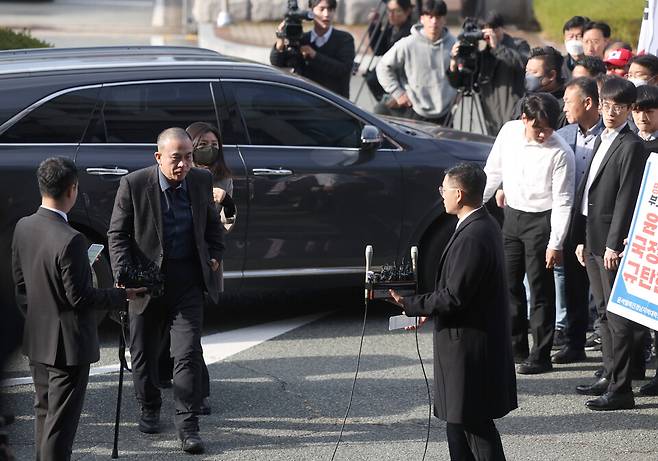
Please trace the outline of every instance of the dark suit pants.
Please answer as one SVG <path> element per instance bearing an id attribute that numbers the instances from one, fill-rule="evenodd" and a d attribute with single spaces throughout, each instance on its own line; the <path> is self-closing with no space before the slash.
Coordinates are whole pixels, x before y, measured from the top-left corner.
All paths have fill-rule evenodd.
<path id="1" fill-rule="evenodd" d="M 575 253 L 575 249 L 572 245 L 565 242 L 563 253 L 563 262 L 565 282 L 565 295 L 567 322 L 567 326 L 566 333 L 568 346 L 575 350 L 584 350 L 588 320 L 589 320 L 589 283 L 586 269 L 579 263 Z"/>
<path id="2" fill-rule="evenodd" d="M 170 335 L 165 334 L 163 338 L 163 342 L 161 346 L 159 362 L 159 381 L 167 381 L 173 379 L 173 367 L 174 363 L 170 351 Z M 202 397 L 205 398 L 209 397 L 209 371 L 202 356 L 201 358 L 202 386 Z"/>
<path id="3" fill-rule="evenodd" d="M 553 271 L 546 268 L 545 256 L 550 234 L 550 211 L 538 213 L 521 212 L 506 206 L 503 228 L 505 262 L 510 294 L 512 324 L 511 329 L 513 346 L 515 355 L 525 355 L 528 351 L 528 336 L 527 301 L 523 280 L 526 273 L 530 288 L 531 301 L 530 327 L 533 338 L 533 347 L 529 355 L 530 360 L 536 362 L 549 362 L 553 340 L 555 319 L 555 288 Z"/>
<path id="4" fill-rule="evenodd" d="M 35 444 L 37 461 L 66 461 L 71 458 L 72 448 L 82 409 L 88 381 L 89 371 L 89 364 L 69 367 L 55 367 L 36 362 L 31 362 L 30 366 L 35 388 Z"/>
<path id="5" fill-rule="evenodd" d="M 500 436 L 492 419 L 480 422 L 459 424 L 453 423 L 447 423 L 446 431 L 451 461 L 504 461 L 505 457 Z"/>
<path id="6" fill-rule="evenodd" d="M 632 357 L 635 351 L 643 345 L 646 329 L 638 324 L 613 313 L 608 313 L 606 308 L 612 289 L 616 272 L 605 269 L 602 256 L 595 255 L 586 250 L 585 257 L 587 273 L 590 281 L 590 286 L 597 308 L 602 344 L 603 365 L 605 369 L 605 376 L 610 380 L 609 391 L 623 393 L 631 392 L 632 387 L 631 370 Z M 636 366 L 643 366 L 643 361 Z"/>
<path id="7" fill-rule="evenodd" d="M 201 373 L 202 351 L 200 342 L 203 316 L 203 291 L 199 281 L 203 279 L 197 262 L 193 260 L 168 261 L 163 267 L 165 278 L 165 292 L 163 296 L 150 302 L 142 315 L 130 315 L 131 339 L 131 355 L 136 398 L 143 408 L 152 409 L 159 409 L 162 403 L 161 394 L 158 384 L 159 379 L 158 364 L 163 334 L 169 334 L 171 343 L 170 354 L 174 358 L 173 373 L 173 391 L 175 406 L 175 423 L 178 431 L 189 432 L 198 431 L 198 413 L 202 396 Z"/>

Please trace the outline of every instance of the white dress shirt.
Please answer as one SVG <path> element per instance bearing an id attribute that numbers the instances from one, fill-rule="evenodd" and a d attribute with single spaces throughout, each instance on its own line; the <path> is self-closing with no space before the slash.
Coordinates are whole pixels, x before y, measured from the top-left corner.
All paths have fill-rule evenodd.
<path id="1" fill-rule="evenodd" d="M 462 222 L 472 214 L 484 207 L 482 206 L 479 207 L 471 211 L 464 216 L 460 219 L 459 219 L 457 224 L 455 230 L 458 229 Z"/>
<path id="2" fill-rule="evenodd" d="M 56 213 L 63 217 L 63 218 L 67 223 L 68 221 L 67 214 L 64 212 L 60 210 L 42 205 L 40 205 L 40 207 Z"/>
<path id="3" fill-rule="evenodd" d="M 580 207 L 582 215 L 587 216 L 588 214 L 588 196 L 589 190 L 597 174 L 603 159 L 608 151 L 611 145 L 618 135 L 621 130 L 627 125 L 626 121 L 624 124 L 614 129 L 607 128 L 600 134 L 601 142 L 597 150 L 593 156 L 585 187 L 582 201 Z"/>
<path id="4" fill-rule="evenodd" d="M 330 26 L 327 32 L 321 36 L 316 33 L 314 29 L 311 30 L 310 39 L 310 44 L 315 44 L 317 48 L 319 48 L 326 44 L 330 38 L 333 30 L 333 26 Z"/>
<path id="5" fill-rule="evenodd" d="M 574 155 L 571 149 L 561 136 L 554 134 L 541 144 L 527 139 L 525 135 L 525 126 L 522 120 L 515 120 L 506 123 L 501 129 L 495 141 L 484 169 L 487 175 L 487 182 L 483 198 L 485 203 L 490 199 L 498 188 L 503 184 L 507 204 L 512 208 L 521 211 L 534 213 L 551 210 L 551 228 L 548 249 L 561 250 L 570 218 L 570 213 L 574 195 L 575 167 Z"/>

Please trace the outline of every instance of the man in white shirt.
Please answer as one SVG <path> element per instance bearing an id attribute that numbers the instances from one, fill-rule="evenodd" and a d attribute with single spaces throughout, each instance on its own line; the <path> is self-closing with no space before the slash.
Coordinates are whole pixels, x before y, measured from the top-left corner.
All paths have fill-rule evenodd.
<path id="1" fill-rule="evenodd" d="M 503 183 L 506 197 L 505 217 L 503 232 L 507 277 L 509 286 L 512 323 L 512 340 L 516 362 L 521 362 L 516 372 L 523 374 L 536 374 L 552 370 L 550 355 L 553 341 L 555 317 L 555 291 L 553 275 L 553 266 L 561 264 L 562 250 L 574 195 L 574 158 L 572 150 L 559 135 L 554 135 L 560 113 L 558 101 L 549 93 L 534 93 L 524 99 L 521 120 L 507 122 L 498 134 L 486 164 L 487 182 L 483 199 L 487 202 Z M 523 280 L 527 272 L 532 304 L 530 322 L 534 346 L 529 352 L 528 335 L 527 302 Z"/>
<path id="2" fill-rule="evenodd" d="M 585 403 L 590 410 L 612 410 L 633 408 L 631 357 L 634 346 L 643 335 L 643 331 L 638 324 L 612 313 L 607 312 L 606 308 L 630 224 L 643 173 L 646 157 L 643 142 L 629 129 L 627 121 L 638 92 L 631 82 L 615 76 L 603 83 L 600 93 L 600 107 L 606 129 L 597 138 L 593 149 L 594 154 L 577 190 L 574 208 L 574 221 L 571 227 L 571 238 L 577 245 L 576 253 L 580 263 L 586 267 L 591 289 L 599 315 L 604 371 L 602 377 L 591 385 L 579 385 L 576 389 L 578 393 L 601 396 Z"/>

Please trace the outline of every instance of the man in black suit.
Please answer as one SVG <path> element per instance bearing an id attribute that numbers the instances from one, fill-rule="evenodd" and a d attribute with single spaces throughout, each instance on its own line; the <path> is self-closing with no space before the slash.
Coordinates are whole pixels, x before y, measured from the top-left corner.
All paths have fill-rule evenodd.
<path id="1" fill-rule="evenodd" d="M 204 449 L 199 433 L 198 416 L 201 399 L 201 368 L 202 354 L 200 341 L 203 315 L 203 292 L 207 292 L 213 302 L 218 303 L 217 272 L 224 248 L 222 227 L 214 205 L 212 190 L 212 175 L 206 170 L 192 168 L 193 144 L 188 134 L 181 128 L 168 128 L 158 136 L 156 158 L 157 164 L 122 177 L 117 193 L 108 233 L 108 240 L 113 270 L 117 278 L 128 269 L 136 267 L 155 267 L 164 275 L 164 295 L 154 299 L 147 297 L 129 303 L 133 380 L 137 399 L 141 406 L 139 430 L 146 433 L 158 433 L 162 392 L 157 386 L 159 350 L 163 334 L 169 334 L 171 339 L 170 352 L 174 360 L 173 390 L 176 411 L 175 421 L 184 452 L 201 453 Z"/>
<path id="2" fill-rule="evenodd" d="M 270 55 L 271 64 L 278 67 L 293 67 L 296 73 L 307 78 L 344 97 L 349 99 L 349 88 L 352 68 L 355 56 L 354 40 L 351 34 L 335 29 L 332 25 L 337 6 L 337 0 L 310 0 L 308 5 L 312 8 L 314 25 L 312 30 L 303 34 L 300 41 L 299 51 L 288 50 L 284 39 L 278 36 L 283 30 L 285 21 L 279 25 L 277 39 Z"/>
<path id="3" fill-rule="evenodd" d="M 487 178 L 483 170 L 474 164 L 462 163 L 448 170 L 439 191 L 443 197 L 446 212 L 457 216 L 459 220 L 455 231 L 447 245 L 439 262 L 435 292 L 402 298 L 392 290 L 391 295 L 407 316 L 433 316 L 435 321 L 434 342 L 434 415 L 447 422 L 447 436 L 451 459 L 504 460 L 502 442 L 492 419 L 502 417 L 517 407 L 516 383 L 511 342 L 508 292 L 505 274 L 501 229 L 481 203 Z"/>
<path id="4" fill-rule="evenodd" d="M 90 266 L 87 255 L 87 242 L 85 236 L 68 225 L 67 214 L 76 202 L 78 191 L 78 180 L 76 166 L 69 158 L 53 157 L 45 160 L 38 166 L 37 175 L 42 201 L 40 208 L 34 214 L 19 220 L 15 228 L 12 249 L 13 276 L 16 287 L 16 300 L 26 319 L 23 340 L 23 352 L 28 356 L 36 394 L 35 403 L 35 443 L 37 460 L 69 460 L 84 400 L 89 374 L 89 364 L 100 360 L 95 310 L 122 307 L 127 299 L 133 299 L 146 289 L 97 289 L 93 287 Z"/>
<path id="5" fill-rule="evenodd" d="M 596 138 L 591 159 L 579 185 L 574 203 L 574 213 L 571 233 L 579 262 L 586 267 L 591 289 L 598 311 L 602 342 L 604 372 L 601 378 L 593 384 L 576 386 L 580 394 L 601 396 L 586 402 L 588 408 L 594 410 L 611 410 L 634 408 L 634 401 L 631 385 L 631 357 L 634 344 L 643 337 L 643 330 L 639 325 L 623 317 L 607 312 L 606 308 L 623 248 L 623 242 L 628 233 L 647 157 L 642 140 L 628 128 L 627 121 L 638 92 L 631 82 L 616 76 L 604 82 L 600 92 L 600 107 L 606 129 Z"/>

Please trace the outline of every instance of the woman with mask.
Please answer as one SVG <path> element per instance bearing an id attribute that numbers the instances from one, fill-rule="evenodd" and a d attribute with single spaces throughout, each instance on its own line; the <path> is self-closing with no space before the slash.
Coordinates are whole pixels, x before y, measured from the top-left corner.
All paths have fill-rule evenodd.
<path id="1" fill-rule="evenodd" d="M 236 209 L 232 199 L 233 189 L 233 183 L 230 169 L 224 160 L 220 133 L 213 125 L 203 122 L 194 122 L 185 129 L 193 141 L 193 161 L 195 167 L 207 169 L 213 174 L 213 196 L 216 207 L 226 232 L 230 231 L 235 221 Z M 170 337 L 166 334 L 161 347 L 159 366 L 160 372 L 160 387 L 171 387 L 171 381 L 173 362 L 170 356 Z M 209 376 L 206 364 L 202 362 L 202 378 L 201 387 L 202 401 L 200 405 L 200 413 L 206 415 L 211 414 L 211 408 L 209 400 Z M 219 290 L 223 292 L 223 265 L 222 264 L 217 272 Z"/>

